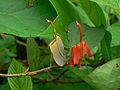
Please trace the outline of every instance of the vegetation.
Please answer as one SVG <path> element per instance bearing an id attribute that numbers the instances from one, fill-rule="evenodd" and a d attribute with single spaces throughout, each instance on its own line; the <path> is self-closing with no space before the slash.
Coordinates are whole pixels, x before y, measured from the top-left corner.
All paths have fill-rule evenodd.
<path id="1" fill-rule="evenodd" d="M 0 90 L 74 90 L 119 90 L 120 88 L 120 39 L 119 41 L 120 35 L 120 0 L 0 0 L 0 81 Z"/>

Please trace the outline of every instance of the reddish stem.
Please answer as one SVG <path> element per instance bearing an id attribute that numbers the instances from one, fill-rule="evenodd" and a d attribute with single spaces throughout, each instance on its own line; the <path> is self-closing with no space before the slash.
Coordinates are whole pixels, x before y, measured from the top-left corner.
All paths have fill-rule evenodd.
<path id="1" fill-rule="evenodd" d="M 80 24 L 76 21 L 77 27 L 80 31 L 80 42 L 82 42 L 82 28 Z"/>
<path id="2" fill-rule="evenodd" d="M 47 20 L 47 22 L 51 24 L 53 29 L 54 29 L 55 36 L 57 34 L 56 31 L 56 29 L 52 21 L 51 20 Z"/>

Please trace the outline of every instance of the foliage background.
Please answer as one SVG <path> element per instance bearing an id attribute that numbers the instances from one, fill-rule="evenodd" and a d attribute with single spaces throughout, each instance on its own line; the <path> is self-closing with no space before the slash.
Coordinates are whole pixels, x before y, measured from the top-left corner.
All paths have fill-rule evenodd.
<path id="1" fill-rule="evenodd" d="M 8 79 L 1 77 L 0 80 L 1 80 L 0 85 L 0 90 L 41 90 L 39 89 L 48 90 L 74 90 L 79 90 L 77 89 L 84 90 L 119 90 L 120 88 L 120 45 L 119 35 L 120 31 L 120 0 L 0 0 L 0 73 L 21 73 L 25 71 L 28 66 L 31 71 L 41 69 L 49 66 L 50 62 L 50 51 L 48 46 L 50 42 L 54 39 L 54 35 L 52 27 L 47 23 L 46 19 L 51 19 L 54 23 L 57 31 L 63 41 L 66 52 L 67 60 L 68 58 L 68 63 L 66 66 L 59 68 L 55 68 L 49 71 L 39 73 L 35 76 L 41 79 L 37 80 L 33 77 L 28 76 L 7 78 Z M 76 20 L 81 23 L 84 33 L 83 37 L 89 46 L 93 53 L 93 57 L 89 59 L 84 56 L 81 68 L 73 67 L 72 69 L 69 65 L 69 60 L 71 48 L 74 45 L 79 42 L 79 38 L 78 31 L 75 25 Z"/>

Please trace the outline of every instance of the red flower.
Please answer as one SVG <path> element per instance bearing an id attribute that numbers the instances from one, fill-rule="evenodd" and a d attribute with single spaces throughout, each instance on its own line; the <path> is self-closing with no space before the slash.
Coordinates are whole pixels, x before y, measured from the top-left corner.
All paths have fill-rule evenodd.
<path id="1" fill-rule="evenodd" d="M 85 52 L 87 57 L 91 57 L 92 55 L 91 51 L 90 53 L 90 49 L 87 45 L 86 42 L 82 40 L 82 29 L 81 25 L 77 22 L 76 21 L 77 26 L 80 31 L 80 43 L 77 44 L 72 47 L 70 60 L 70 64 L 73 68 L 75 64 L 78 64 L 78 67 L 80 67 L 80 62 L 82 61 L 83 53 L 83 49 Z"/>

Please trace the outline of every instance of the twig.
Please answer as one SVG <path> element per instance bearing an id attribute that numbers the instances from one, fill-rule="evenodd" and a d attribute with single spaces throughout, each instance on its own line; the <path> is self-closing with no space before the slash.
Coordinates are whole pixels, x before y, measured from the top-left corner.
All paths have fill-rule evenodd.
<path id="1" fill-rule="evenodd" d="M 30 71 L 16 74 L 1 74 L 0 72 L 0 77 L 15 77 L 26 76 L 30 76 L 38 74 L 38 73 L 47 71 L 53 68 L 59 67 L 57 66 L 51 66 L 53 67 L 49 67 L 38 70 L 34 71 Z"/>
<path id="2" fill-rule="evenodd" d="M 61 73 L 56 77 L 52 79 L 45 79 L 34 76 L 32 76 L 32 78 L 40 81 L 40 82 L 49 83 L 63 83 L 61 84 L 68 83 L 81 83 L 85 81 L 79 80 L 58 80 L 65 72 L 70 71 L 68 69 L 66 70 Z"/>
<path id="3" fill-rule="evenodd" d="M 81 64 L 81 66 L 85 66 L 96 67 L 103 65 L 105 63 L 100 64 L 102 63 L 97 63 L 99 64 Z"/>
<path id="4" fill-rule="evenodd" d="M 21 41 L 17 40 L 16 39 L 16 43 L 20 44 L 21 45 L 26 47 L 27 45 L 27 44 Z M 43 47 L 39 46 L 38 47 L 38 48 L 43 49 L 47 49 L 47 47 L 41 46 Z"/>
<path id="5" fill-rule="evenodd" d="M 26 76 L 26 73 L 21 73 L 17 74 L 0 74 L 0 77 L 15 77 Z"/>
<path id="6" fill-rule="evenodd" d="M 4 70 L 3 71 L 8 70 L 8 68 L 7 68 L 0 68 L 0 71 Z"/>
<path id="7" fill-rule="evenodd" d="M 53 66 L 45 68 L 39 70 L 28 72 L 27 71 L 27 75 L 32 76 L 30 75 L 34 75 L 38 73 L 50 70 L 50 69 L 58 67 L 59 66 Z"/>
<path id="8" fill-rule="evenodd" d="M 0 33 L 0 37 L 4 39 L 7 35 L 6 35 L 2 33 Z"/>
<path id="9" fill-rule="evenodd" d="M 26 43 L 22 42 L 23 41 L 16 40 L 16 44 L 17 43 L 21 45 L 26 47 Z"/>
<path id="10" fill-rule="evenodd" d="M 58 76 L 54 78 L 49 80 L 50 81 L 55 81 L 59 79 L 62 75 L 68 71 L 70 70 L 67 70 L 69 69 L 65 70 L 58 75 Z"/>
<path id="11" fill-rule="evenodd" d="M 32 76 L 32 78 L 40 81 L 40 82 L 49 83 L 62 83 L 60 84 L 69 83 L 83 83 L 85 81 L 81 80 L 57 80 L 51 81 L 46 79 L 35 77 L 37 76 Z"/>
<path id="12" fill-rule="evenodd" d="M 67 83 L 83 83 L 85 81 L 79 80 L 57 80 L 53 82 L 58 83 L 64 83 L 62 84 Z"/>
<path id="13" fill-rule="evenodd" d="M 53 54 L 51 52 L 50 59 L 50 67 L 54 65 L 54 63 Z"/>

